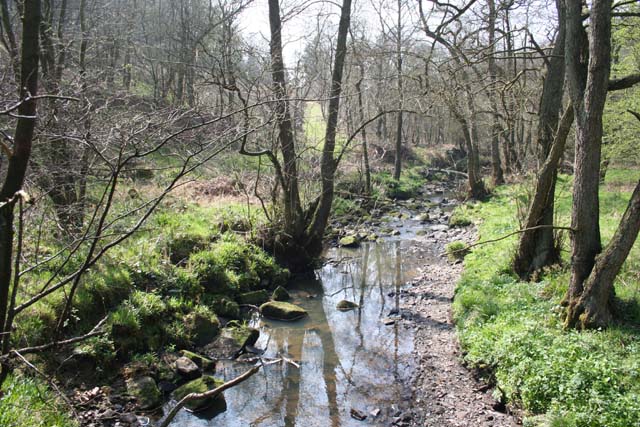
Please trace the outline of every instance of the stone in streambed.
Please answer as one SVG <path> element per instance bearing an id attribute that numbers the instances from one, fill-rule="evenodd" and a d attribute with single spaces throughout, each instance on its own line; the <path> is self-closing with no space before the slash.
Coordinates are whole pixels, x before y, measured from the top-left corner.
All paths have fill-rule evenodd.
<path id="1" fill-rule="evenodd" d="M 175 361 L 175 368 L 177 373 L 183 378 L 187 380 L 192 380 L 197 378 L 201 376 L 201 373 L 200 369 L 195 362 L 188 358 L 183 356 L 179 358 Z"/>
<path id="2" fill-rule="evenodd" d="M 359 305 L 353 302 L 346 300 L 342 300 L 337 303 L 336 308 L 341 311 L 346 311 L 358 308 L 360 306 Z"/>
<path id="3" fill-rule="evenodd" d="M 276 320 L 293 321 L 305 317 L 307 314 L 306 310 L 296 305 L 290 303 L 277 301 L 271 301 L 273 302 L 268 302 L 260 306 L 260 312 L 264 317 Z"/>
<path id="4" fill-rule="evenodd" d="M 238 297 L 238 301 L 240 304 L 255 305 L 259 305 L 269 300 L 269 294 L 266 290 L 262 289 L 262 290 L 247 292 L 242 294 Z"/>
<path id="5" fill-rule="evenodd" d="M 133 379 L 129 379 L 126 381 L 127 393 L 135 398 L 140 408 L 144 410 L 156 408 L 162 403 L 162 395 L 156 384 L 155 380 L 149 376 L 144 376 Z"/>
<path id="6" fill-rule="evenodd" d="M 186 350 L 181 350 L 179 353 L 181 357 L 185 357 L 189 359 L 195 363 L 198 367 L 206 371 L 210 371 L 215 369 L 215 361 L 214 361 L 196 353 Z"/>
<path id="7" fill-rule="evenodd" d="M 352 235 L 348 236 L 346 236 L 341 238 L 338 243 L 340 247 L 354 248 L 359 247 L 360 243 L 357 237 Z"/>
<path id="8" fill-rule="evenodd" d="M 274 291 L 272 295 L 272 300 L 277 301 L 286 301 L 290 299 L 290 295 L 287 290 L 283 287 L 282 286 L 278 286 Z"/>
<path id="9" fill-rule="evenodd" d="M 173 396 L 176 401 L 179 401 L 189 394 L 194 393 L 204 393 L 218 387 L 225 382 L 221 380 L 218 380 L 211 376 L 204 376 L 184 384 L 173 392 Z M 196 412 L 215 406 L 226 407 L 225 396 L 221 393 L 217 395 L 218 396 L 201 399 L 192 400 L 186 403 L 185 407 L 189 410 Z"/>

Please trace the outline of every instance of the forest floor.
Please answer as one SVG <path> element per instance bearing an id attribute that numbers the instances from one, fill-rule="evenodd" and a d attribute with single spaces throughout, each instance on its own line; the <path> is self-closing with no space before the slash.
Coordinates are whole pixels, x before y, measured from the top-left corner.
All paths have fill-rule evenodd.
<path id="1" fill-rule="evenodd" d="M 463 268 L 462 262 L 449 262 L 444 250 L 447 243 L 461 240 L 471 244 L 475 239 L 476 234 L 472 227 L 451 229 L 438 233 L 434 236 L 417 238 L 416 244 L 435 245 L 435 248 L 441 255 L 423 269 L 423 273 L 412 281 L 403 298 L 403 311 L 408 314 L 407 318 L 415 330 L 414 341 L 416 358 L 419 364 L 415 377 L 411 420 L 407 420 L 403 425 L 427 427 L 432 426 L 490 426 L 497 427 L 518 425 L 519 421 L 505 406 L 492 397 L 492 389 L 487 385 L 475 379 L 473 373 L 462 364 L 460 350 L 452 317 L 452 305 L 455 288 Z"/>

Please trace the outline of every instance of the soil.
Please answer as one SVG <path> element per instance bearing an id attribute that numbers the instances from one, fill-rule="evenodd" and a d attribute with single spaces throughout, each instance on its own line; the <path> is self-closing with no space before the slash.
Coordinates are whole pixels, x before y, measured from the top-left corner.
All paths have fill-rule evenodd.
<path id="1" fill-rule="evenodd" d="M 475 241 L 475 234 L 471 228 L 444 231 L 428 238 L 419 238 L 417 245 L 425 244 L 434 245 L 442 255 L 433 262 L 425 266 L 421 275 L 411 283 L 403 297 L 403 310 L 410 327 L 415 328 L 414 340 L 415 354 L 419 364 L 415 379 L 411 421 L 403 425 L 427 427 L 432 426 L 486 426 L 499 427 L 514 426 L 520 423 L 518 419 L 492 397 L 493 391 L 489 386 L 477 380 L 470 371 L 461 363 L 461 355 L 452 318 L 452 304 L 455 287 L 462 270 L 462 262 L 453 263 L 449 261 L 444 253 L 444 246 L 452 240 L 462 240 L 468 243 Z"/>

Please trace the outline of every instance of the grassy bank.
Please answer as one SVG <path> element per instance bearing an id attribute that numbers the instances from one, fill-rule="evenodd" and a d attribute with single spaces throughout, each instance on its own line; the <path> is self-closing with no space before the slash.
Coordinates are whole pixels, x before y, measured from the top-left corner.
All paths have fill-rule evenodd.
<path id="1" fill-rule="evenodd" d="M 525 410 L 525 426 L 592 426 L 625 427 L 638 425 L 640 418 L 640 307 L 640 247 L 635 246 L 616 283 L 616 293 L 620 300 L 620 320 L 609 329 L 584 332 L 564 331 L 562 325 L 560 302 L 569 282 L 569 272 L 565 266 L 547 270 L 539 283 L 522 283 L 508 269 L 518 237 L 514 236 L 498 242 L 475 247 L 465 260 L 465 270 L 458 286 L 454 303 L 454 315 L 466 363 L 484 373 L 497 385 L 497 397 Z M 517 212 L 526 206 L 525 186 L 505 186 L 497 189 L 489 202 L 466 206 L 464 213 L 478 225 L 480 241 L 498 238 L 519 228 Z M 630 197 L 631 185 L 638 177 L 638 171 L 611 170 L 601 190 L 601 225 L 604 244 L 610 239 Z M 563 176 L 558 187 L 558 224 L 565 225 L 570 222 L 570 180 Z M 564 243 L 563 258 L 568 259 L 568 235 Z"/>

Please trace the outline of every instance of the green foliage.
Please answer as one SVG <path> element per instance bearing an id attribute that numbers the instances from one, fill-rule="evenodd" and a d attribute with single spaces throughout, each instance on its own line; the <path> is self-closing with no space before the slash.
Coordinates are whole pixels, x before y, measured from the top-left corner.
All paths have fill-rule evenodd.
<path id="1" fill-rule="evenodd" d="M 361 209 L 355 201 L 348 199 L 343 198 L 339 196 L 335 196 L 332 205 L 332 216 L 335 218 L 343 217 L 349 215 L 356 215 L 361 213 Z"/>
<path id="2" fill-rule="evenodd" d="M 9 377 L 3 387 L 4 394 L 0 399 L 0 425 L 6 427 L 30 426 L 37 427 L 74 427 L 78 425 L 76 421 L 72 420 L 67 409 L 63 407 L 54 393 L 48 389 L 46 385 L 39 380 L 24 376 L 14 375 Z"/>
<path id="3" fill-rule="evenodd" d="M 212 245 L 210 249 L 196 253 L 189 259 L 189 265 L 207 291 L 211 293 L 218 293 L 234 295 L 241 291 L 249 291 L 267 287 L 274 287 L 285 284 L 289 275 L 288 271 L 278 266 L 273 258 L 269 256 L 259 248 L 231 234 L 225 234 L 219 241 Z"/>
<path id="4" fill-rule="evenodd" d="M 450 261 L 462 260 L 470 252 L 467 248 L 467 244 L 461 241 L 455 241 L 446 245 L 445 250 Z"/>
<path id="5" fill-rule="evenodd" d="M 422 168 L 406 168 L 401 175 L 400 180 L 395 180 L 389 172 L 383 172 L 373 175 L 373 181 L 382 187 L 385 195 L 389 198 L 393 199 L 404 200 L 416 197 L 421 193 L 426 181 L 421 172 Z"/>
<path id="6" fill-rule="evenodd" d="M 455 208 L 452 213 L 449 220 L 449 227 L 464 227 L 472 224 L 473 223 L 470 216 L 470 212 L 473 205 L 468 205 L 460 205 Z"/>
<path id="7" fill-rule="evenodd" d="M 614 325 L 606 331 L 567 332 L 563 329 L 560 302 L 567 288 L 569 272 L 559 267 L 543 272 L 543 280 L 538 283 L 522 283 L 509 273 L 509 265 L 517 236 L 494 243 L 479 246 L 465 258 L 465 271 L 458 285 L 454 302 L 454 316 L 467 363 L 491 374 L 506 399 L 524 408 L 526 416 L 524 426 L 566 426 L 581 427 L 614 426 L 619 427 L 633 425 L 640 417 L 640 339 L 635 326 L 622 323 Z M 514 193 L 521 190 L 502 186 L 490 201 L 479 205 L 469 213 L 479 225 L 480 240 L 500 237 L 518 228 Z M 637 306 L 640 287 L 636 278 L 639 255 L 638 248 L 634 248 L 624 270 L 616 287 L 617 294 L 626 305 Z M 629 197 L 629 193 L 613 194 L 603 191 L 601 200 L 603 239 L 610 238 Z M 569 194 L 563 188 L 567 181 L 563 176 L 559 183 L 559 224 L 569 222 Z"/>

